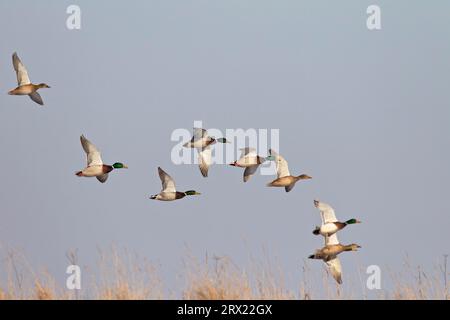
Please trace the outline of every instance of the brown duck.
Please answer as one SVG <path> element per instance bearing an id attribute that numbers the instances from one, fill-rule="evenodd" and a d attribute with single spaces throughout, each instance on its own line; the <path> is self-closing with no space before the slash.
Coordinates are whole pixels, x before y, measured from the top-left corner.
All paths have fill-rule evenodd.
<path id="1" fill-rule="evenodd" d="M 51 87 L 44 83 L 36 84 L 31 83 L 30 78 L 29 80 L 28 72 L 16 53 L 13 53 L 13 65 L 17 75 L 18 87 L 8 92 L 9 95 L 28 95 L 32 100 L 40 105 L 44 105 L 42 98 L 37 91 L 42 88 L 49 88 Z"/>
<path id="2" fill-rule="evenodd" d="M 268 158 L 272 159 L 276 162 L 277 174 L 278 178 L 267 184 L 267 186 L 272 187 L 284 187 L 286 192 L 291 191 L 297 182 L 301 180 L 307 180 L 313 178 L 306 174 L 302 174 L 298 176 L 292 176 L 289 171 L 288 163 L 282 156 L 277 153 L 271 148 L 268 153 L 270 154 Z"/>

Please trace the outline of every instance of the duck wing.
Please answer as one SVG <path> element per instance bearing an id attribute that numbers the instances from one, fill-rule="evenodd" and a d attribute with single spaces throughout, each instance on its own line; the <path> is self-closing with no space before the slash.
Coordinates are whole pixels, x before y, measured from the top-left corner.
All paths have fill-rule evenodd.
<path id="1" fill-rule="evenodd" d="M 43 105 L 44 105 L 43 99 L 42 98 L 38 92 L 36 91 L 30 94 L 29 95 L 29 96 L 31 99 L 32 100 L 38 104 L 42 106 Z"/>
<path id="2" fill-rule="evenodd" d="M 195 142 L 196 141 L 201 140 L 206 137 L 207 137 L 207 130 L 206 130 L 202 128 L 193 128 L 193 134 L 194 132 L 191 142 Z"/>
<path id="3" fill-rule="evenodd" d="M 328 267 L 330 272 L 335 280 L 340 284 L 342 284 L 342 269 L 341 264 L 339 258 L 335 257 L 334 259 L 329 260 L 324 263 L 326 263 Z"/>
<path id="4" fill-rule="evenodd" d="M 240 149 L 241 153 L 241 158 L 243 158 L 247 156 L 255 156 L 255 157 L 257 156 L 256 151 L 256 149 L 254 148 L 245 147 Z"/>
<path id="5" fill-rule="evenodd" d="M 212 158 L 212 153 L 211 149 L 208 145 L 207 147 L 198 150 L 198 157 L 199 167 L 203 177 L 207 177 L 208 175 L 208 171 L 210 164 L 211 166 Z"/>
<path id="6" fill-rule="evenodd" d="M 332 222 L 336 222 L 338 221 L 336 217 L 334 209 L 329 205 L 325 203 L 321 202 L 317 200 L 314 200 L 314 205 L 315 203 L 316 208 L 318 208 L 320 212 L 322 217 L 323 223 L 324 224 Z"/>
<path id="7" fill-rule="evenodd" d="M 335 233 L 329 236 L 325 236 L 325 246 L 334 245 L 340 244 L 339 243 L 339 239 L 338 241 L 337 233 Z"/>
<path id="8" fill-rule="evenodd" d="M 83 136 L 85 135 L 81 135 L 80 138 L 81 143 L 83 148 L 87 155 L 87 164 L 88 168 L 90 166 L 103 165 L 103 162 L 101 158 L 101 154 L 97 148 L 90 141 Z"/>
<path id="9" fill-rule="evenodd" d="M 18 56 L 16 52 L 13 55 L 13 65 L 16 72 L 18 84 L 20 86 L 24 85 L 31 84 L 31 82 L 29 78 L 28 73 L 25 67 Z"/>
<path id="10" fill-rule="evenodd" d="M 288 192 L 289 192 L 294 188 L 295 184 L 296 183 L 293 183 L 285 187 L 285 191 Z"/>
<path id="11" fill-rule="evenodd" d="M 176 192 L 176 188 L 175 183 L 172 177 L 165 172 L 164 170 L 159 167 L 158 168 L 158 173 L 161 180 L 162 186 L 162 191 L 160 192 Z"/>
<path id="12" fill-rule="evenodd" d="M 243 179 L 244 182 L 246 182 L 250 179 L 252 175 L 254 175 L 257 170 L 259 166 L 258 164 L 253 166 L 248 167 L 244 170 Z"/>
<path id="13" fill-rule="evenodd" d="M 107 181 L 108 177 L 108 173 L 104 173 L 106 174 L 103 174 L 99 176 L 95 177 L 102 183 L 105 183 Z"/>
<path id="14" fill-rule="evenodd" d="M 288 166 L 288 162 L 280 155 L 275 151 L 273 149 L 269 149 L 269 155 L 275 157 L 276 166 L 277 172 L 277 177 L 279 178 L 287 176 L 290 176 L 290 174 Z"/>
<path id="15" fill-rule="evenodd" d="M 241 157 L 237 161 L 240 165 L 245 166 L 253 164 L 257 164 L 258 162 L 256 150 L 255 148 L 251 148 L 245 147 L 247 148 L 242 148 L 240 149 L 241 153 Z"/>

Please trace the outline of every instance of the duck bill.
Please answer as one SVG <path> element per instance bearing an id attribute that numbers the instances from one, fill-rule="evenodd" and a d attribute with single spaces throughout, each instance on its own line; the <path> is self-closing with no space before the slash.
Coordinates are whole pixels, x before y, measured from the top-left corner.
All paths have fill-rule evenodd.
<path id="1" fill-rule="evenodd" d="M 125 169 L 128 169 L 128 166 L 127 165 L 123 165 L 124 170 Z"/>

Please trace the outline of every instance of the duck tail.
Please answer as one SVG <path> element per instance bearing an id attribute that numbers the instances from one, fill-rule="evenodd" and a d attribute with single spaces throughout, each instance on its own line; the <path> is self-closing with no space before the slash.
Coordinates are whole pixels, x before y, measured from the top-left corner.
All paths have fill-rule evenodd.
<path id="1" fill-rule="evenodd" d="M 82 171 L 79 171 L 74 174 L 79 177 L 83 176 L 83 175 Z"/>
<path id="2" fill-rule="evenodd" d="M 315 255 L 314 254 L 307 257 L 310 259 L 315 259 Z"/>
<path id="3" fill-rule="evenodd" d="M 320 233 L 320 227 L 316 226 L 316 228 L 314 229 L 312 233 L 315 235 L 319 235 Z"/>

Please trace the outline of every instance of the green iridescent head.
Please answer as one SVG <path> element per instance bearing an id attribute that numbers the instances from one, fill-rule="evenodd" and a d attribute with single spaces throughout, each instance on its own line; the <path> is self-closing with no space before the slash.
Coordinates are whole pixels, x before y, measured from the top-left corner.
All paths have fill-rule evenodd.
<path id="1" fill-rule="evenodd" d="M 194 190 L 189 190 L 185 192 L 185 194 L 190 196 L 195 195 L 200 195 L 200 193 L 199 193 Z"/>
<path id="2" fill-rule="evenodd" d="M 349 224 L 353 224 L 360 223 L 362 222 L 356 219 L 353 218 L 348 220 L 344 223 Z"/>
<path id="3" fill-rule="evenodd" d="M 119 162 L 117 162 L 115 163 L 111 166 L 115 169 L 126 169 L 129 167 L 124 164 Z"/>
<path id="4" fill-rule="evenodd" d="M 218 138 L 217 141 L 221 143 L 232 143 L 230 141 L 225 138 Z"/>

